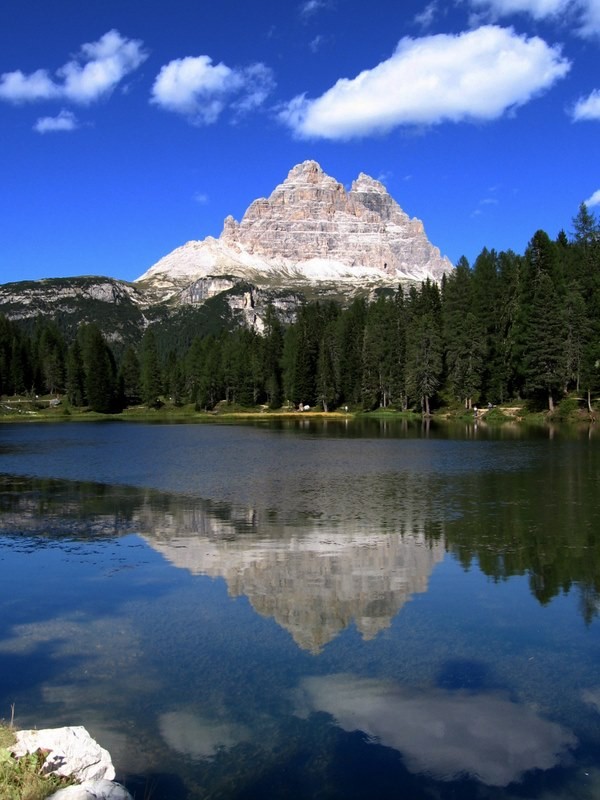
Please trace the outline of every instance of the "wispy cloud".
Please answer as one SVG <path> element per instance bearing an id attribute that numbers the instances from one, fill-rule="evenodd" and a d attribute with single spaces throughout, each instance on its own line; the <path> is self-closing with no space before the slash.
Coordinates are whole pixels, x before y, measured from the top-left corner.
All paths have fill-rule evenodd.
<path id="1" fill-rule="evenodd" d="M 140 66 L 147 57 L 141 41 L 123 38 L 117 30 L 111 30 L 102 36 L 98 41 L 84 44 L 81 48 L 78 56 L 62 66 L 52 75 L 45 69 L 40 69 L 28 75 L 19 70 L 5 73 L 0 76 L 0 99 L 14 103 L 20 103 L 59 99 L 79 104 L 89 104 L 111 93 L 124 77 Z"/>
<path id="2" fill-rule="evenodd" d="M 449 121 L 455 122 L 496 119 L 511 110 L 528 102 L 567 74 L 571 66 L 558 46 L 550 46 L 538 37 L 529 38 L 515 33 L 513 29 L 489 25 L 458 35 L 441 34 L 415 39 L 408 37 L 402 39 L 392 57 L 352 79 L 342 79 L 316 100 L 300 94 L 279 111 L 279 118 L 299 138 L 347 139 L 385 132 L 402 125 L 431 125 Z"/>
<path id="3" fill-rule="evenodd" d="M 328 7 L 329 4 L 329 0 L 306 0 L 299 5 L 299 14 L 305 19 L 314 15 L 323 9 Z"/>
<path id="4" fill-rule="evenodd" d="M 203 192 L 196 192 L 193 196 L 193 200 L 200 205 L 205 205 L 209 202 L 209 198 L 207 194 Z"/>
<path id="5" fill-rule="evenodd" d="M 241 69 L 234 69 L 222 63 L 214 65 L 211 58 L 205 55 L 194 57 L 187 57 L 174 60 L 162 67 L 152 87 L 151 102 L 166 110 L 183 115 L 192 123 L 198 125 L 208 125 L 214 123 L 229 104 L 239 117 L 239 115 L 258 108 L 264 101 L 275 85 L 272 71 L 261 62 Z"/>
<path id="6" fill-rule="evenodd" d="M 594 90 L 587 97 L 578 99 L 572 111 L 572 117 L 574 121 L 600 120 L 600 90 Z"/>
<path id="7" fill-rule="evenodd" d="M 34 126 L 35 131 L 42 134 L 50 132 L 62 132 L 75 130 L 80 126 L 74 113 L 63 109 L 58 115 L 53 117 L 49 116 L 43 117 L 38 119 Z"/>
<path id="8" fill-rule="evenodd" d="M 588 38 L 600 35 L 600 0 L 469 0 L 471 8 L 488 19 L 495 20 L 518 14 L 526 14 L 536 20 L 553 18 L 562 22 L 579 35 Z"/>
<path id="9" fill-rule="evenodd" d="M 323 47 L 327 41 L 327 37 L 321 34 L 319 34 L 310 41 L 309 46 L 310 50 L 315 53 Z"/>
<path id="10" fill-rule="evenodd" d="M 430 1 L 421 12 L 414 16 L 414 20 L 417 25 L 424 29 L 430 28 L 438 12 L 438 4 L 437 0 Z"/>
<path id="11" fill-rule="evenodd" d="M 584 201 L 587 207 L 597 206 L 600 205 L 600 189 L 594 192 L 589 198 Z"/>

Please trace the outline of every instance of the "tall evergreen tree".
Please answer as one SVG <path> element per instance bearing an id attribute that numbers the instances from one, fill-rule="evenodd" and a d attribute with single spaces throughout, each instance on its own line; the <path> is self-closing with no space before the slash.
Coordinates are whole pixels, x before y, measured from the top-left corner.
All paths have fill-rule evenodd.
<path id="1" fill-rule="evenodd" d="M 438 286 L 428 280 L 421 286 L 420 292 L 413 288 L 409 291 L 408 304 L 407 345 L 406 364 L 406 383 L 409 396 L 420 403 L 422 411 L 426 416 L 431 412 L 430 401 L 440 386 L 443 365 L 442 360 L 441 305 Z"/>
<path id="2" fill-rule="evenodd" d="M 115 362 L 109 347 L 105 341 L 99 328 L 94 323 L 82 327 L 79 332 L 85 376 L 85 394 L 89 407 L 94 411 L 102 413 L 109 413 L 117 410 L 117 391 Z"/>
<path id="3" fill-rule="evenodd" d="M 284 338 L 283 329 L 272 305 L 269 304 L 265 313 L 264 328 L 264 334 L 262 342 L 262 371 L 267 402 L 270 408 L 279 408 L 283 401 L 283 385 L 282 362 Z"/>
<path id="4" fill-rule="evenodd" d="M 122 358 L 119 370 L 119 381 L 123 397 L 124 403 L 129 406 L 137 404 L 141 401 L 141 387 L 140 364 L 138 356 L 134 347 L 130 344 L 125 351 Z"/>
<path id="5" fill-rule="evenodd" d="M 155 334 L 153 328 L 147 328 L 142 339 L 141 346 L 140 369 L 140 384 L 142 401 L 146 405 L 152 407 L 159 405 L 162 392 L 162 378 L 158 354 L 157 343 Z"/>
<path id="6" fill-rule="evenodd" d="M 85 382 L 85 370 L 81 345 L 76 337 L 70 346 L 67 353 L 66 370 L 66 392 L 69 403 L 77 407 L 86 405 Z"/>
<path id="7" fill-rule="evenodd" d="M 365 299 L 357 296 L 352 302 L 349 307 L 338 319 L 338 338 L 340 394 L 340 401 L 352 405 L 360 403 L 362 399 L 362 377 L 364 332 L 367 313 L 367 305 Z"/>
<path id="8" fill-rule="evenodd" d="M 443 291 L 443 325 L 448 385 L 454 396 L 462 401 L 466 408 L 471 408 L 474 400 L 478 400 L 481 387 L 481 377 L 483 368 L 484 348 L 483 332 L 473 311 L 472 274 L 467 261 L 463 256 L 457 263 L 455 271 L 446 280 Z"/>

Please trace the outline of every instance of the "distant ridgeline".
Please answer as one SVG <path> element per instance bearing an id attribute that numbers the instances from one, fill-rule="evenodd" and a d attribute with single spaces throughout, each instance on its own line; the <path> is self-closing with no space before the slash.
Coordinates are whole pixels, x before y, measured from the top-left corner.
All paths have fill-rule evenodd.
<path id="1" fill-rule="evenodd" d="M 600 224 L 583 204 L 573 222 L 573 233 L 552 240 L 542 231 L 535 232 L 524 255 L 483 250 L 471 267 L 463 257 L 453 270 L 426 239 L 420 222 L 408 219 L 379 183 L 361 175 L 348 193 L 312 161 L 296 167 L 267 200 L 254 201 L 240 224 L 227 220 L 221 238 L 189 243 L 161 261 L 134 283 L 90 276 L 0 285 L 0 395 L 59 394 L 70 404 L 110 412 L 133 404 L 194 403 L 198 409 L 211 409 L 222 400 L 242 406 L 299 404 L 331 410 L 340 407 L 415 409 L 426 413 L 443 405 L 495 403 L 526 397 L 551 410 L 571 392 L 570 403 L 586 402 L 590 412 L 600 386 Z M 417 231 L 412 252 L 422 256 L 419 269 L 401 266 L 399 227 Z M 291 202 L 303 212 L 285 228 L 281 209 Z M 372 235 L 376 228 L 390 231 L 385 246 Z M 356 245 L 357 230 L 366 242 Z M 311 257 L 298 261 L 301 251 Z"/>

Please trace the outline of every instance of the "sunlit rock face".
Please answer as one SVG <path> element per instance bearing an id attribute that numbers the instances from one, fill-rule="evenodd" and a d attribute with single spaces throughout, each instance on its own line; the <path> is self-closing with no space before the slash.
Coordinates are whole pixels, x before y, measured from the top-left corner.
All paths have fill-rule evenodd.
<path id="1" fill-rule="evenodd" d="M 179 292 L 181 302 L 190 301 L 189 285 L 204 278 L 228 275 L 257 284 L 289 289 L 299 285 L 335 284 L 350 290 L 354 287 L 397 287 L 399 283 L 438 280 L 453 267 L 428 240 L 421 221 L 409 218 L 387 191 L 383 184 L 361 173 L 348 192 L 340 182 L 325 174 L 316 161 L 305 161 L 292 169 L 285 181 L 276 187 L 269 198 L 259 198 L 252 203 L 239 223 L 228 216 L 221 237 L 189 242 L 163 258 L 137 280 L 146 287 L 170 296 Z"/>

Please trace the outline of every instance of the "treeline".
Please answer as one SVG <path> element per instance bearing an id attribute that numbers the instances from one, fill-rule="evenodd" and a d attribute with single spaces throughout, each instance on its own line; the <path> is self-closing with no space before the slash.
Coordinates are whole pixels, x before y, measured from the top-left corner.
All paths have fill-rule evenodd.
<path id="1" fill-rule="evenodd" d="M 40 319 L 33 333 L 27 333 L 16 323 L 0 317 L 0 395 L 56 393 L 66 396 L 70 404 L 108 413 L 141 403 L 154 407 L 168 397 L 174 404 L 195 403 L 198 409 L 211 409 L 221 401 L 249 407 L 264 403 L 275 409 L 285 404 L 319 406 L 326 410 L 343 407 L 415 409 L 427 413 L 439 405 L 494 403 L 522 397 L 549 408 L 571 391 L 585 397 L 591 411 L 592 396 L 600 390 L 600 225 L 583 204 L 574 220 L 571 238 L 562 231 L 554 241 L 543 231 L 536 232 L 523 255 L 483 250 L 471 267 L 464 257 L 440 285 L 430 282 L 368 301 L 357 297 L 347 309 L 333 302 L 310 302 L 300 307 L 295 324 L 284 327 L 271 306 L 266 313 L 262 335 L 245 328 L 195 339 L 185 353 L 172 350 L 160 358 L 162 323 L 147 329 L 139 345 L 126 347 L 118 361 L 107 339 L 96 325 L 81 325 L 74 340 L 67 342 L 55 323 Z"/>

